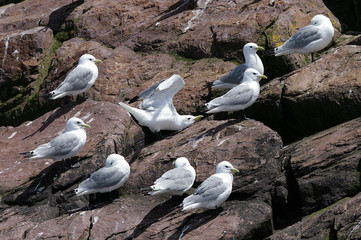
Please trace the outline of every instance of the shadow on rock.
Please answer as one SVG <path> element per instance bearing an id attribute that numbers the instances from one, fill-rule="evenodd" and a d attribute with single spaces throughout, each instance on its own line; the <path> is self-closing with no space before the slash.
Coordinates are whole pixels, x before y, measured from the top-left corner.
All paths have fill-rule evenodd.
<path id="1" fill-rule="evenodd" d="M 171 6 L 166 10 L 159 14 L 158 17 L 161 15 L 164 15 L 162 16 L 150 25 L 149 24 L 148 28 L 155 24 L 157 22 L 162 21 L 185 11 L 194 9 L 197 5 L 197 0 L 180 0 Z"/>
<path id="2" fill-rule="evenodd" d="M 128 240 L 135 239 L 154 223 L 174 210 L 181 204 L 183 200 L 183 196 L 173 196 L 173 197 L 165 202 L 158 205 L 151 210 L 136 227 L 132 234 L 128 237 L 125 239 Z"/>
<path id="3" fill-rule="evenodd" d="M 49 27 L 53 32 L 59 31 L 61 25 L 65 23 L 67 17 L 71 14 L 74 9 L 84 3 L 84 0 L 80 0 L 76 1 L 58 8 L 50 14 L 48 23 L 47 24 L 44 29 L 46 32 Z"/>
<path id="4" fill-rule="evenodd" d="M 180 226 L 176 232 L 167 239 L 169 240 L 176 240 L 180 239 L 193 230 L 198 228 L 203 225 L 214 219 L 218 216 L 223 212 L 223 208 L 221 206 L 220 208 L 209 210 L 199 213 L 194 213 L 186 217 L 180 225 Z"/>
<path id="5" fill-rule="evenodd" d="M 14 199 L 14 193 L 4 199 L 4 203 L 11 205 L 24 205 L 31 206 L 49 197 L 53 193 L 53 189 L 49 188 L 59 176 L 71 168 L 71 164 L 72 164 L 71 160 L 65 160 L 61 161 L 57 161 L 42 171 L 37 175 L 29 186 L 19 195 Z"/>
<path id="6" fill-rule="evenodd" d="M 42 126 L 37 130 L 33 133 L 32 133 L 21 140 L 25 140 L 35 135 L 36 133 L 44 131 L 53 121 L 57 119 L 66 114 L 74 108 L 77 104 L 76 102 L 72 102 L 56 110 L 44 121 Z M 65 126 L 65 123 L 64 124 Z"/>

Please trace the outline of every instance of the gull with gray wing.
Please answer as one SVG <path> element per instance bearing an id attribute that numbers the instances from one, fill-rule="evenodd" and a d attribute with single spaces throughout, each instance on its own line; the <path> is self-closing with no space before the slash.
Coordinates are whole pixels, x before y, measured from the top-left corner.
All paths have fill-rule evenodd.
<path id="1" fill-rule="evenodd" d="M 312 18 L 310 24 L 306 26 L 301 28 L 282 45 L 273 49 L 273 53 L 275 56 L 279 56 L 296 53 L 307 54 L 311 53 L 312 61 L 314 60 L 313 53 L 321 50 L 328 46 L 332 39 L 334 35 L 334 29 L 331 22 L 329 18 L 323 15 L 319 14 Z"/>
<path id="2" fill-rule="evenodd" d="M 82 182 L 75 190 L 76 195 L 79 196 L 87 194 L 110 192 L 118 188 L 123 185 L 128 178 L 130 173 L 130 167 L 128 163 L 124 158 L 124 157 L 118 154 L 112 154 L 107 157 L 105 166 L 96 171 L 87 179 Z"/>
<path id="3" fill-rule="evenodd" d="M 21 153 L 19 154 L 25 154 L 27 158 L 32 159 L 49 159 L 60 160 L 70 158 L 80 152 L 84 146 L 86 141 L 86 132 L 83 127 L 90 128 L 90 126 L 86 124 L 79 118 L 73 117 L 67 121 L 66 126 L 66 131 L 60 135 L 56 137 L 49 142 L 41 145 L 32 151 Z"/>
<path id="4" fill-rule="evenodd" d="M 244 73 L 248 68 L 252 68 L 256 69 L 259 73 L 263 74 L 264 73 L 264 69 L 263 64 L 261 60 L 257 54 L 257 50 L 264 50 L 264 48 L 257 45 L 258 44 L 252 43 L 247 43 L 243 48 L 243 52 L 245 60 L 245 63 L 240 65 L 235 68 L 228 74 L 215 81 L 212 86 L 213 88 L 218 89 L 232 88 L 240 84 L 242 81 L 244 74 Z"/>
<path id="5" fill-rule="evenodd" d="M 93 56 L 89 54 L 84 54 L 79 58 L 78 66 L 71 71 L 66 77 L 64 81 L 53 91 L 49 93 L 51 99 L 56 99 L 64 97 L 68 95 L 77 95 L 82 93 L 88 90 L 93 85 L 96 80 L 98 76 L 98 69 L 95 63 L 103 62 L 97 59 Z"/>
<path id="6" fill-rule="evenodd" d="M 182 195 L 191 188 L 194 182 L 196 175 L 194 168 L 190 164 L 187 158 L 183 157 L 179 157 L 181 158 L 177 158 L 174 164 L 175 168 L 170 170 L 166 172 L 159 178 L 153 183 L 155 184 L 151 186 L 152 190 L 149 194 L 152 195 L 164 194 L 173 195 Z"/>
<path id="7" fill-rule="evenodd" d="M 217 165 L 216 169 L 216 173 L 208 178 L 196 189 L 195 193 L 189 196 L 184 199 L 182 204 L 183 208 L 182 210 L 192 210 L 202 208 L 211 209 L 215 209 L 219 207 L 223 203 L 227 200 L 232 191 L 233 176 L 232 172 L 240 172 L 232 166 L 233 165 L 225 160 Z"/>
<path id="8" fill-rule="evenodd" d="M 259 96 L 260 90 L 259 79 L 264 78 L 268 78 L 257 71 L 256 69 L 250 68 L 245 71 L 242 82 L 237 86 L 228 91 L 228 92 L 220 97 L 216 98 L 205 104 L 207 111 L 206 113 L 227 112 L 231 112 L 236 111 L 243 110 L 247 108 L 253 104 Z"/>

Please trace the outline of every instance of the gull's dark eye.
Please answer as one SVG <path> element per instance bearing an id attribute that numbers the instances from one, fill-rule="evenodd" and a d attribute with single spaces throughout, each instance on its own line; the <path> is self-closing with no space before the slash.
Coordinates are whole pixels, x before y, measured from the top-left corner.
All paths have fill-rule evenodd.
<path id="1" fill-rule="evenodd" d="M 256 73 L 253 73 L 253 75 L 256 75 Z"/>
<path id="2" fill-rule="evenodd" d="M 80 124 L 80 121 L 77 121 L 77 124 Z"/>
<path id="3" fill-rule="evenodd" d="M 188 120 L 191 120 L 191 118 L 188 118 Z"/>
<path id="4" fill-rule="evenodd" d="M 250 48 L 253 48 L 251 45 Z"/>

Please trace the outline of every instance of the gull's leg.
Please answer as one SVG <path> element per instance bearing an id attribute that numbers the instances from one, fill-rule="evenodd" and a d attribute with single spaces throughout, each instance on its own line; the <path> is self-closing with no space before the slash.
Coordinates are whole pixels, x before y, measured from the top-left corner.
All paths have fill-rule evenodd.
<path id="1" fill-rule="evenodd" d="M 311 53 L 311 62 L 314 62 L 314 53 Z"/>
<path id="2" fill-rule="evenodd" d="M 162 131 L 157 131 L 159 132 L 155 132 L 156 135 L 158 139 L 163 139 L 164 138 L 161 132 Z"/>

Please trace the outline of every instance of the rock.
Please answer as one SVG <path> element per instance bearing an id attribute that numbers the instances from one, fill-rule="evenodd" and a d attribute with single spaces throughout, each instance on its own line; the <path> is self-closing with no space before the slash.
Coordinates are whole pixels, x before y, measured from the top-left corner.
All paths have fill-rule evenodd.
<path id="1" fill-rule="evenodd" d="M 104 164 L 106 157 L 112 153 L 118 153 L 126 155 L 134 151 L 142 146 L 143 134 L 139 126 L 132 124 L 131 120 L 126 112 L 121 106 L 105 102 L 86 101 L 79 105 L 70 104 L 52 111 L 33 121 L 25 123 L 16 128 L 8 127 L 2 127 L 0 132 L 1 140 L 1 155 L 0 166 L 2 170 L 0 175 L 1 183 L 0 193 L 6 193 L 16 188 L 19 193 L 11 196 L 7 201 L 9 202 L 16 201 L 33 201 L 30 197 L 35 194 L 36 197 L 49 186 L 53 184 L 53 191 L 65 188 L 71 183 L 75 181 L 79 181 L 79 171 L 83 169 L 85 177 Z M 63 161 L 55 161 L 47 159 L 41 160 L 30 160 L 20 157 L 18 152 L 25 152 L 31 150 L 44 143 L 46 143 L 65 130 L 65 126 L 66 120 L 73 116 L 77 116 L 93 127 L 87 130 L 87 142 L 85 146 L 77 156 L 73 158 L 72 165 L 80 161 L 80 167 L 76 168 L 68 169 L 67 163 Z"/>
<path id="2" fill-rule="evenodd" d="M 307 239 L 360 239 L 361 235 L 360 227 L 361 223 L 361 214 L 360 210 L 361 200 L 361 195 L 360 193 L 351 198 L 345 198 L 334 204 L 311 215 L 305 217 L 300 221 L 274 234 L 267 239 Z"/>
<path id="3" fill-rule="evenodd" d="M 360 138 L 361 130 L 361 117 L 306 138 L 298 142 L 286 146 L 282 151 L 281 159 L 284 167 L 286 179 L 279 179 L 285 184 L 276 184 L 287 188 L 288 194 L 287 203 L 274 199 L 275 213 L 280 222 L 276 221 L 274 225 L 282 225 L 284 221 L 289 221 L 289 218 L 294 219 L 305 216 L 333 204 L 346 197 L 352 197 L 360 191 L 361 187 L 360 151 L 361 145 Z"/>
<path id="4" fill-rule="evenodd" d="M 344 122 L 355 118 L 361 115 L 361 111 L 359 107 L 361 96 L 360 88 L 361 82 L 358 77 L 361 74 L 358 61 L 361 50 L 361 46 L 349 45 L 340 47 L 314 62 L 301 69 L 288 74 L 281 78 L 277 78 L 262 86 L 260 95 L 255 104 L 246 111 L 247 115 L 263 122 L 277 131 L 286 143 L 293 141 Z"/>
<path id="5" fill-rule="evenodd" d="M 215 172 L 215 168 L 218 163 L 224 160 L 230 161 L 234 167 L 240 170 L 240 174 L 235 175 L 233 193 L 238 199 L 250 199 L 257 198 L 266 202 L 270 202 L 270 193 L 279 168 L 280 167 L 277 159 L 282 143 L 280 137 L 274 132 L 259 122 L 253 121 L 209 121 L 203 120 L 192 125 L 178 134 L 170 136 L 160 141 L 154 142 L 144 149 L 136 156 L 136 160 L 132 161 L 131 167 L 135 173 L 130 175 L 126 186 L 124 186 L 123 191 L 132 192 L 140 187 L 143 188 L 149 187 L 162 173 L 171 168 L 171 164 L 177 157 L 187 157 L 191 164 L 195 169 L 197 173 L 196 180 L 197 184 L 203 181 Z"/>
<path id="6" fill-rule="evenodd" d="M 23 31 L 33 29 L 38 27 L 39 23 L 46 27 L 51 19 L 53 23 L 56 22 L 60 22 L 65 19 L 61 18 L 60 19 L 58 15 L 56 19 L 50 17 L 53 11 L 61 7 L 72 3 L 72 0 L 44 0 L 40 1 L 34 0 L 28 0 L 17 4 L 13 4 L 7 5 L 1 8 L 0 13 L 0 32 L 3 34 L 8 34 L 14 31 Z"/>
<path id="7" fill-rule="evenodd" d="M 36 99 L 39 91 L 40 86 L 47 74 L 47 70 L 50 65 L 52 57 L 54 53 L 53 49 L 56 45 L 51 30 L 44 32 L 42 27 L 32 29 L 23 31 L 14 31 L 10 34 L 2 37 L 0 40 L 0 56 L 2 56 L 1 64 L 0 81 L 1 90 L 0 95 L 1 104 L 0 109 L 0 125 L 17 125 L 28 119 L 35 113 L 40 112 L 38 104 Z"/>

